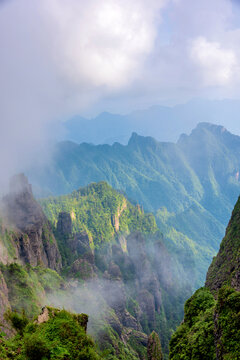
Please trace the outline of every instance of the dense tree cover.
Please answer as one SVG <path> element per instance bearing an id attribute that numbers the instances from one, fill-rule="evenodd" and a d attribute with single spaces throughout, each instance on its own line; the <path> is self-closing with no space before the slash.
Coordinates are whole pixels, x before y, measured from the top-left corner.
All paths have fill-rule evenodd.
<path id="1" fill-rule="evenodd" d="M 133 231 L 139 231 L 146 234 L 153 234 L 158 230 L 154 216 L 149 213 L 145 214 L 143 210 L 140 206 L 135 206 L 126 200 L 125 196 L 119 192 L 115 190 L 104 181 L 99 183 L 93 183 L 70 194 L 57 197 L 51 197 L 41 200 L 40 202 L 45 213 L 52 224 L 56 226 L 58 218 L 59 212 L 66 212 L 70 214 L 72 219 L 73 233 L 77 232 L 86 231 L 92 240 L 92 247 L 99 247 L 100 244 L 111 241 L 116 233 L 123 233 L 127 234 Z"/>
<path id="2" fill-rule="evenodd" d="M 185 313 L 184 322 L 180 326 L 172 337 L 170 343 L 170 359 L 176 360 L 185 359 L 183 360 L 192 359 L 198 360 L 207 359 L 205 360 L 215 359 L 214 354 L 215 354 L 214 347 L 214 324 L 213 317 L 215 301 L 213 296 L 208 289 L 201 288 L 185 303 Z"/>
<path id="3" fill-rule="evenodd" d="M 210 266 L 207 274 L 206 285 L 215 292 L 223 285 L 234 285 L 238 283 L 239 262 L 240 244 L 240 197 L 236 204 L 232 213 L 231 219 L 226 230 L 226 234 L 221 243 L 219 251 L 217 255 L 213 260 Z"/>
<path id="4" fill-rule="evenodd" d="M 170 359 L 176 360 L 205 359 L 213 360 L 217 359 L 228 360 L 236 360 L 240 358 L 240 295 L 239 291 L 240 285 L 239 259 L 240 241 L 240 200 L 239 198 L 233 211 L 225 236 L 222 241 L 219 252 L 213 260 L 208 272 L 205 287 L 198 290 L 185 304 L 185 312 L 184 321 L 177 330 L 170 341 Z"/>
<path id="5" fill-rule="evenodd" d="M 23 314 L 12 312 L 7 312 L 6 317 L 11 322 L 17 333 L 14 337 L 9 340 L 4 339 L 2 332 L 0 335 L 0 348 L 1 360 L 8 360 L 12 359 L 21 360 L 70 360 L 97 360 L 103 358 L 98 353 L 92 339 L 87 335 L 83 326 L 83 319 L 84 315 L 78 315 L 72 314 L 64 310 L 50 308 L 48 309 L 50 317 L 48 321 L 39 324 L 35 321 L 31 321 Z"/>
<path id="6" fill-rule="evenodd" d="M 223 286 L 219 291 L 217 300 L 216 301 L 209 290 L 205 288 L 200 289 L 186 302 L 184 322 L 179 327 L 173 336 L 170 342 L 170 354 L 169 358 L 173 360 L 214 360 L 218 357 L 224 360 L 237 360 L 240 356 L 240 293 L 229 286 Z"/>

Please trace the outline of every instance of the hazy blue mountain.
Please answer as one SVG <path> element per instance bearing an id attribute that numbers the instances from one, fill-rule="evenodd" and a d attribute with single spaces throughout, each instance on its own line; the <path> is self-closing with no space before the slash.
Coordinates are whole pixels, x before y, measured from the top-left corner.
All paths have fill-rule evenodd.
<path id="1" fill-rule="evenodd" d="M 79 116 L 76 116 L 63 124 L 64 132 L 63 140 L 70 140 L 78 143 L 85 142 L 96 144 L 112 144 L 116 141 L 126 145 L 132 132 L 136 132 L 141 135 L 148 136 L 152 136 L 160 141 L 177 141 L 181 133 L 189 133 L 198 123 L 203 121 L 223 125 L 234 132 L 238 131 L 239 116 L 240 110 L 240 100 L 223 100 L 219 101 L 201 100 L 193 100 L 185 104 L 177 105 L 173 107 L 159 106 L 153 106 L 148 109 L 136 111 L 126 115 L 113 114 L 105 112 L 90 120 Z"/>
<path id="2" fill-rule="evenodd" d="M 187 254 L 196 262 L 191 266 L 196 267 L 198 281 L 202 281 L 212 257 L 218 249 L 220 241 L 224 233 L 224 229 L 240 190 L 239 174 L 240 164 L 240 137 L 233 135 L 221 126 L 212 125 L 207 123 L 201 123 L 192 132 L 190 136 L 182 135 L 177 144 L 158 141 L 151 137 L 144 137 L 133 133 L 127 145 L 116 143 L 112 145 L 93 145 L 85 143 L 79 145 L 72 142 L 61 142 L 57 146 L 53 161 L 49 167 L 35 169 L 29 173 L 32 183 L 43 189 L 42 193 L 55 195 L 69 193 L 75 189 L 93 182 L 106 181 L 115 188 L 124 192 L 130 199 L 143 206 L 146 210 L 155 212 L 159 227 L 163 231 L 168 243 L 169 248 L 185 259 Z"/>

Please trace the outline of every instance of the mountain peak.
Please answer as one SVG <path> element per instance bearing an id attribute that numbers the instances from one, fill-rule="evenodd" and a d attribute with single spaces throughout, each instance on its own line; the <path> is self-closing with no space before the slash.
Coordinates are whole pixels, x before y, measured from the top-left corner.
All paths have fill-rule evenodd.
<path id="1" fill-rule="evenodd" d="M 200 122 L 202 123 L 198 123 L 198 124 L 194 130 L 192 131 L 197 130 L 206 129 L 212 132 L 217 133 L 217 132 L 220 133 L 228 132 L 226 128 L 224 126 L 210 123 L 206 122 Z"/>
<path id="2" fill-rule="evenodd" d="M 157 140 L 150 136 L 144 136 L 140 135 L 135 132 L 133 132 L 128 142 L 128 146 L 139 144 L 155 145 L 159 142 Z"/>
<path id="3" fill-rule="evenodd" d="M 130 145 L 136 142 L 140 136 L 135 132 L 132 132 L 131 136 L 128 142 L 128 145 Z"/>
<path id="4" fill-rule="evenodd" d="M 32 186 L 28 183 L 28 179 L 27 178 L 22 172 L 11 177 L 10 181 L 9 182 L 9 187 L 10 193 L 14 193 L 14 194 L 23 192 L 27 192 L 31 194 L 32 196 Z"/>
<path id="5" fill-rule="evenodd" d="M 182 134 L 181 135 L 178 141 L 178 144 L 183 144 L 188 140 L 192 139 L 194 140 L 198 140 L 203 136 L 210 133 L 211 134 L 215 136 L 220 137 L 224 136 L 224 138 L 229 137 L 233 137 L 238 138 L 238 136 L 231 134 L 224 126 L 210 123 L 206 122 L 201 122 L 191 131 L 190 135 Z"/>

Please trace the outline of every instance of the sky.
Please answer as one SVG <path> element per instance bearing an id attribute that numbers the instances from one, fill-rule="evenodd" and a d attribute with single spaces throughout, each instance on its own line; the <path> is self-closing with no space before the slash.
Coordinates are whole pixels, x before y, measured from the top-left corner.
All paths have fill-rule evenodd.
<path id="1" fill-rule="evenodd" d="M 23 160 L 27 162 L 35 161 L 38 153 L 47 154 L 48 136 L 57 121 L 69 118 L 76 114 L 92 116 L 102 111 L 111 111 L 117 113 L 123 113 L 157 104 L 168 104 L 172 105 L 185 102 L 193 98 L 222 99 L 239 99 L 240 86 L 240 0 L 203 0 L 199 1 L 187 0 L 50 0 L 0 0 L 0 167 L 13 172 Z"/>

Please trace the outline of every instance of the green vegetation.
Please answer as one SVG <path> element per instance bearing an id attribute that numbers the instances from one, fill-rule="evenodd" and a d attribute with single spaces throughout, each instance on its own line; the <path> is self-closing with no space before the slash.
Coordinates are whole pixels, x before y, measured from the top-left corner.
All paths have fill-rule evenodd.
<path id="1" fill-rule="evenodd" d="M 163 352 L 167 357 L 169 337 L 182 317 L 181 306 L 189 290 L 184 291 L 184 296 L 178 294 L 179 288 L 173 292 L 174 279 L 170 286 L 167 279 L 162 278 L 160 268 L 154 284 L 151 279 L 157 271 L 161 257 L 164 261 L 164 256 L 169 255 L 163 244 L 163 237 L 158 228 L 153 214 L 145 213 L 140 205 L 132 205 L 123 194 L 113 189 L 105 182 L 91 184 L 85 188 L 81 188 L 69 195 L 41 200 L 42 206 L 52 225 L 62 257 L 64 266 L 61 270 L 61 275 L 67 278 L 75 279 L 74 285 L 81 289 L 75 293 L 74 286 L 66 287 L 63 279 L 54 271 L 41 266 L 33 267 L 29 265 L 23 266 L 17 263 L 1 265 L 1 271 L 8 288 L 8 299 L 15 316 L 8 317 L 14 326 L 22 327 L 21 317 L 26 314 L 31 320 L 38 314 L 41 306 L 50 301 L 57 301 L 58 297 L 64 302 L 68 295 L 68 290 L 75 297 L 72 305 L 77 312 L 80 306 L 79 291 L 83 295 L 81 285 L 86 289 L 89 283 L 84 280 L 99 278 L 103 280 L 102 288 L 108 280 L 112 288 L 112 292 L 106 287 L 106 295 L 99 293 L 99 289 L 93 290 L 89 288 L 89 297 L 85 298 L 82 306 L 86 306 L 86 301 L 97 308 L 102 307 L 99 303 L 100 297 L 104 305 L 103 313 L 106 307 L 111 314 L 110 320 L 104 317 L 94 333 L 94 338 L 97 342 L 98 347 L 104 354 L 104 358 L 111 360 L 123 360 L 142 359 L 146 358 L 146 351 L 147 335 L 154 330 L 161 334 L 161 340 L 163 344 Z M 140 307 L 138 296 L 141 289 L 149 286 L 148 296 L 149 304 L 145 309 L 143 302 Z M 43 228 L 43 239 L 39 239 L 45 246 L 44 239 L 51 239 L 52 234 L 51 229 L 47 223 Z M 45 339 L 34 339 L 35 343 L 44 348 L 42 356 L 49 356 Z M 180 276 L 174 270 L 174 260 L 168 275 L 173 279 Z M 122 315 L 118 311 L 115 297 L 119 298 Z M 155 311 L 154 302 L 155 292 L 159 310 Z M 137 282 L 141 282 L 143 275 L 149 284 L 144 283 L 137 286 Z M 139 259 L 145 268 L 144 275 L 139 267 Z M 93 314 L 91 322 L 98 321 Z M 49 292 L 53 292 L 53 296 L 46 298 Z M 146 333 L 141 332 L 141 322 Z M 61 212 L 61 221 L 57 224 Z M 64 304 L 60 300 L 59 307 Z M 155 319 L 151 320 L 152 313 Z"/>
<path id="2" fill-rule="evenodd" d="M 9 301 L 13 310 L 19 312 L 23 309 L 28 316 L 32 317 L 37 315 L 41 306 L 45 302 L 46 292 L 51 290 L 55 291 L 59 290 L 64 281 L 56 272 L 50 269 L 44 269 L 40 267 L 31 267 L 30 265 L 22 266 L 16 263 L 12 263 L 7 265 L 0 264 L 0 269 L 3 275 L 9 290 L 8 295 Z"/>
<path id="3" fill-rule="evenodd" d="M 163 357 L 161 345 L 159 338 L 156 332 L 153 331 L 150 335 L 148 339 L 148 345 L 147 349 L 148 357 L 149 360 L 163 360 Z"/>
<path id="4" fill-rule="evenodd" d="M 240 294 L 232 288 L 224 286 L 219 290 L 217 302 L 208 289 L 204 288 L 200 289 L 186 302 L 184 322 L 177 330 L 170 342 L 170 359 L 175 360 L 188 360 L 192 359 L 201 360 L 201 359 L 212 360 L 216 359 L 216 353 L 224 360 L 238 360 L 240 352 L 240 320 L 239 316 L 240 312 Z"/>
<path id="5" fill-rule="evenodd" d="M 170 343 L 170 359 L 175 360 L 205 359 L 210 360 L 220 359 L 225 360 L 238 360 L 240 357 L 240 295 L 239 291 L 240 281 L 239 272 L 240 234 L 240 198 L 233 211 L 231 219 L 227 228 L 226 235 L 222 241 L 218 255 L 213 260 L 208 272 L 205 287 L 198 290 L 195 293 L 185 304 L 185 312 L 184 321 L 180 326 L 172 337 Z"/>
<path id="6" fill-rule="evenodd" d="M 72 221 L 73 233 L 86 231 L 89 237 L 93 242 L 92 246 L 96 248 L 103 243 L 111 241 L 116 233 L 123 233 L 127 234 L 134 231 L 139 231 L 146 234 L 151 234 L 157 231 L 157 226 L 153 214 L 145 214 L 139 206 L 134 206 L 125 199 L 124 195 L 113 189 L 104 181 L 99 183 L 93 183 L 86 187 L 73 192 L 73 194 L 56 197 L 52 197 L 39 201 L 46 215 L 55 228 L 59 217 L 58 216 L 60 212 L 66 212 L 70 214 Z"/>
<path id="7" fill-rule="evenodd" d="M 237 175 L 240 168 L 239 158 L 240 148 L 240 138 L 229 133 L 221 127 L 204 123 L 198 125 L 190 136 L 182 135 L 177 144 L 157 142 L 154 138 L 139 136 L 134 133 L 126 146 L 116 143 L 111 146 L 107 145 L 76 144 L 69 142 L 64 142 L 57 145 L 55 156 L 50 168 L 33 169 L 35 174 L 31 174 L 31 181 L 48 194 L 65 194 L 93 182 L 106 181 L 115 188 L 125 192 L 129 200 L 139 203 L 145 210 L 154 212 L 158 226 L 167 238 L 169 248 L 179 255 L 179 259 L 184 264 L 189 258 L 195 273 L 192 279 L 192 283 L 195 288 L 202 286 L 205 279 L 205 275 L 212 258 L 218 250 L 220 240 L 224 235 L 224 230 L 234 204 L 240 191 L 240 183 Z M 108 232 L 108 238 L 112 230 L 109 220 L 103 218 L 101 223 Z M 97 234 L 102 237 L 103 233 L 99 230 Z M 100 224 L 100 219 L 96 216 L 96 222 Z M 165 207 L 166 213 L 162 211 Z"/>
<path id="8" fill-rule="evenodd" d="M 48 308 L 49 316 L 49 320 L 40 324 L 27 320 L 24 314 L 22 315 L 15 313 L 8 312 L 7 316 L 10 321 L 17 332 L 16 336 L 9 340 L 4 339 L 1 333 L 0 345 L 1 360 L 8 360 L 12 359 L 21 360 L 70 360 L 97 360 L 102 358 L 98 353 L 92 339 L 86 333 L 83 325 L 87 317 L 84 315 L 75 315 L 63 310 Z"/>
<path id="9" fill-rule="evenodd" d="M 218 300 L 216 308 L 216 312 L 218 319 L 218 331 L 221 336 L 218 340 L 218 344 L 219 348 L 224 360 L 235 360 L 239 359 L 240 353 L 240 293 L 231 288 L 227 286 L 223 286 L 219 292 L 218 296 Z"/>
<path id="10" fill-rule="evenodd" d="M 13 230 L 5 228 L 3 225 L 3 221 L 1 217 L 0 218 L 0 246 L 1 248 L 0 261 L 3 261 L 7 259 L 14 259 L 16 256 L 16 249 L 14 245 L 14 239 L 16 234 Z"/>
<path id="11" fill-rule="evenodd" d="M 158 279 L 161 290 L 162 304 L 159 310 L 155 312 L 154 328 L 149 323 L 149 314 L 142 313 L 140 322 L 145 333 L 149 334 L 154 330 L 160 335 L 164 354 L 167 355 L 169 338 L 183 316 L 182 307 L 187 296 L 190 292 L 189 278 L 192 282 L 193 270 L 187 279 L 186 273 L 194 262 L 188 251 L 178 264 L 179 251 L 173 251 L 181 246 L 171 243 L 164 239 L 158 228 L 153 214 L 144 213 L 143 209 L 138 205 L 134 206 L 127 200 L 123 194 L 113 189 L 105 182 L 99 183 L 93 183 L 86 187 L 73 192 L 72 194 L 40 200 L 43 210 L 52 224 L 63 260 L 65 266 L 63 271 L 66 276 L 70 276 L 81 281 L 91 278 L 92 271 L 92 263 L 88 263 L 87 257 L 71 250 L 71 243 L 74 243 L 74 233 L 83 232 L 87 233 L 90 247 L 94 250 L 95 264 L 97 268 L 98 276 L 109 271 L 109 266 L 112 261 L 118 269 L 116 275 L 123 279 L 126 296 L 126 307 L 135 319 L 139 318 L 140 309 L 137 298 L 139 289 L 134 286 L 136 278 L 138 282 L 143 275 L 137 274 L 132 260 L 136 261 L 136 266 L 141 258 L 146 265 L 146 276 L 153 277 L 161 263 L 163 242 L 165 242 L 171 251 L 172 256 L 175 260 L 169 260 L 168 265 L 171 279 L 165 278 L 160 280 L 161 274 Z M 72 234 L 64 234 L 58 233 L 57 221 L 60 213 L 69 213 L 72 220 Z M 142 245 L 142 255 L 137 252 L 138 243 L 134 244 L 132 254 L 128 253 L 128 243 L 132 241 L 126 236 L 135 232 L 141 233 L 139 240 Z M 113 349 L 121 347 L 119 343 L 119 336 L 114 335 L 113 329 L 105 324 L 110 344 L 114 343 Z M 139 346 L 137 338 L 131 336 L 131 346 L 138 351 L 145 351 L 146 347 Z M 149 302 L 155 296 L 152 288 L 149 294 Z M 76 259 L 74 271 L 71 266 Z M 169 255 L 164 246 L 164 253 Z M 160 275 L 164 269 L 158 270 Z M 130 281 L 132 289 L 127 285 Z M 105 341 L 104 347 L 109 347 Z M 127 359 L 127 353 L 122 357 Z M 111 280 L 115 277 L 111 274 Z M 186 250 L 184 246 L 182 253 Z"/>
<path id="12" fill-rule="evenodd" d="M 102 354 L 102 357 L 107 360 L 138 360 L 139 358 L 138 353 L 146 354 L 146 348 L 138 341 L 136 336 L 134 336 L 134 331 L 132 331 L 132 335 L 128 341 L 124 343 L 120 338 L 116 331 L 114 331 L 112 327 L 103 321 L 97 324 L 98 328 L 97 327 L 97 332 L 94 337 L 96 338 L 96 343 Z"/>
<path id="13" fill-rule="evenodd" d="M 238 272 L 238 261 L 240 254 L 240 198 L 239 198 L 234 208 L 231 219 L 227 228 L 225 237 L 223 238 L 218 255 L 214 258 L 210 267 L 208 271 L 207 277 L 206 284 L 209 288 L 216 291 L 220 286 L 225 285 L 231 285 L 232 279 L 237 276 Z"/>
<path id="14" fill-rule="evenodd" d="M 214 334 L 214 324 L 213 319 L 215 300 L 209 290 L 201 288 L 185 303 L 185 312 L 184 323 L 180 326 L 172 337 L 170 343 L 170 354 L 169 358 L 173 360 L 186 360 L 190 359 L 201 360 L 211 360 L 215 359 Z"/>

